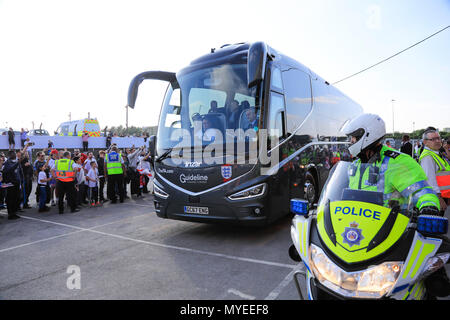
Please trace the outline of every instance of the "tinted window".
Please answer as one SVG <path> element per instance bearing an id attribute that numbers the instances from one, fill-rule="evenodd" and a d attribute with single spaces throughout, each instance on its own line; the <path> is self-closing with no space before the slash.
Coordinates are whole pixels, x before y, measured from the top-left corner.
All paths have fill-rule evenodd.
<path id="1" fill-rule="evenodd" d="M 282 78 L 280 69 L 276 68 L 273 68 L 271 78 L 271 86 L 275 88 L 282 89 L 283 87 Z"/>
<path id="2" fill-rule="evenodd" d="M 287 124 L 287 132 L 292 133 L 302 122 L 311 109 L 311 96 L 310 77 L 305 73 L 297 69 L 290 69 L 282 72 L 282 75 L 286 100 Z"/>
<path id="3" fill-rule="evenodd" d="M 271 135 L 276 134 L 280 138 L 283 134 L 283 126 L 282 122 L 283 122 L 282 112 L 284 112 L 284 97 L 277 93 L 271 91 L 270 101 L 270 105 L 269 124 L 268 129 L 274 129 L 274 131 L 270 131 Z"/>

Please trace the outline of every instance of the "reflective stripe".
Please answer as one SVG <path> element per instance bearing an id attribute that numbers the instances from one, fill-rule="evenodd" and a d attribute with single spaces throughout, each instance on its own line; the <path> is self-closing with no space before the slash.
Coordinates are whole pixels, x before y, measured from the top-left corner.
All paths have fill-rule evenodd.
<path id="1" fill-rule="evenodd" d="M 450 198 L 450 171 L 442 171 L 437 173 L 436 174 L 436 180 L 438 185 L 441 192 L 441 196 L 445 198 Z"/>
<path id="2" fill-rule="evenodd" d="M 303 223 L 299 223 L 299 241 L 302 242 L 303 242 Z M 303 254 L 303 243 L 299 243 L 300 254 Z"/>
<path id="3" fill-rule="evenodd" d="M 70 182 L 75 180 L 75 173 L 72 168 L 71 170 L 73 164 L 73 160 L 65 159 L 58 159 L 60 160 L 56 160 L 55 165 L 56 179 L 63 182 Z"/>
<path id="4" fill-rule="evenodd" d="M 446 161 L 439 155 L 427 149 L 424 149 L 419 159 L 419 162 L 421 162 L 421 160 L 427 156 L 431 156 L 433 159 L 437 164 L 439 168 L 438 172 L 443 171 L 449 171 L 450 169 L 450 165 L 448 165 Z"/>
<path id="5" fill-rule="evenodd" d="M 380 192 L 385 193 L 385 173 L 388 168 L 388 165 L 389 161 L 391 158 L 387 156 L 386 155 L 383 159 L 380 169 L 379 176 L 380 178 L 377 184 L 377 191 Z"/>
<path id="6" fill-rule="evenodd" d="M 436 207 L 436 203 L 431 201 L 424 201 L 426 202 L 422 202 L 421 205 L 422 206 L 424 206 L 430 204 L 432 206 Z"/>
<path id="7" fill-rule="evenodd" d="M 303 252 L 306 257 L 307 253 L 307 241 L 306 237 L 307 231 L 307 225 L 305 222 L 303 225 Z"/>
<path id="8" fill-rule="evenodd" d="M 427 187 L 429 188 L 425 188 L 419 191 L 414 194 L 412 200 L 414 204 L 415 205 L 416 205 L 420 198 L 425 195 L 428 194 L 434 194 L 435 196 L 435 193 L 431 187 Z"/>
<path id="9" fill-rule="evenodd" d="M 411 277 L 412 278 L 414 278 L 417 272 L 421 266 L 426 256 L 427 256 L 435 249 L 435 245 L 430 243 L 425 243 L 422 247 L 421 253 L 412 272 Z"/>
<path id="10" fill-rule="evenodd" d="M 408 265 L 407 265 L 403 274 L 403 279 L 405 279 L 408 275 L 412 267 L 421 248 L 423 243 L 422 241 L 418 239 L 415 245 L 411 256 L 409 259 Z"/>
<path id="11" fill-rule="evenodd" d="M 112 153 L 107 154 L 106 159 L 105 157 L 107 173 L 110 174 L 122 174 L 123 172 L 121 161 L 122 158 L 121 155 L 115 152 L 110 152 Z"/>
<path id="12" fill-rule="evenodd" d="M 407 198 L 412 194 L 418 190 L 426 187 L 429 186 L 429 185 L 426 180 L 422 180 L 415 183 L 404 189 L 401 193 L 403 197 Z"/>

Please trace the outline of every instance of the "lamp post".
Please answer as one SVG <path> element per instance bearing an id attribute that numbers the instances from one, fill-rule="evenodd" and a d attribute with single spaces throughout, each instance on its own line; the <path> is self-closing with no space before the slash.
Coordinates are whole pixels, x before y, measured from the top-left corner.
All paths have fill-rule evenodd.
<path id="1" fill-rule="evenodd" d="M 126 131 L 128 135 L 128 105 L 125 106 L 126 110 Z"/>
<path id="2" fill-rule="evenodd" d="M 393 138 L 394 136 L 395 131 L 394 128 L 394 104 L 395 100 L 393 99 L 391 100 L 392 104 L 392 116 L 393 132 Z"/>

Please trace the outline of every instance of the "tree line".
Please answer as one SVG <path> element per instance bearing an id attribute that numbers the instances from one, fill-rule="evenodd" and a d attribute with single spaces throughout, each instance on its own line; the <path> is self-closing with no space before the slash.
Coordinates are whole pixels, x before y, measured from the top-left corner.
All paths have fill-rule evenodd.
<path id="1" fill-rule="evenodd" d="M 388 133 L 386 136 L 386 138 L 392 138 L 401 140 L 404 134 L 405 136 L 405 134 L 409 135 L 410 139 L 422 139 L 423 132 L 425 131 L 425 127 L 424 129 L 420 129 L 416 130 L 411 133 L 407 132 L 395 132 L 394 135 L 392 133 Z M 439 132 L 439 133 L 442 139 L 446 139 L 450 138 L 450 132 L 440 131 Z"/>
<path id="2" fill-rule="evenodd" d="M 147 136 L 156 135 L 157 131 L 157 126 L 138 127 L 132 126 L 127 128 L 121 125 L 119 126 L 105 127 L 102 133 L 107 135 L 107 134 L 111 133 L 113 135 L 117 134 L 119 136 L 135 136 L 139 137 L 145 135 Z"/>

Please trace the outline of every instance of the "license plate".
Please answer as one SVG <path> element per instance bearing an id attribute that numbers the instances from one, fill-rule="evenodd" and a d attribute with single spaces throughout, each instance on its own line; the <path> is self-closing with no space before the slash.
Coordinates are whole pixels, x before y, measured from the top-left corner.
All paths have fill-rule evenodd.
<path id="1" fill-rule="evenodd" d="M 184 211 L 185 213 L 194 214 L 202 214 L 206 215 L 209 214 L 209 210 L 208 207 L 198 207 L 188 206 L 184 206 Z"/>

